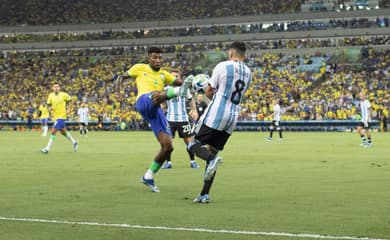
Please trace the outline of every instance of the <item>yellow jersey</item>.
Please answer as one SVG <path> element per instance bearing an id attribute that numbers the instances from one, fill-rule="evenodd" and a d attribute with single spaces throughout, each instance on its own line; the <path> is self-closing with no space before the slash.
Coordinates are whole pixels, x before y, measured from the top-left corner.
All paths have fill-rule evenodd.
<path id="1" fill-rule="evenodd" d="M 174 83 L 176 79 L 174 76 L 165 70 L 160 69 L 159 71 L 155 71 L 147 64 L 136 64 L 127 71 L 128 75 L 135 78 L 138 91 L 137 99 L 142 95 L 154 91 L 159 91 L 163 90 L 165 85 L 170 85 Z"/>
<path id="2" fill-rule="evenodd" d="M 66 107 L 67 101 L 68 103 L 71 99 L 70 95 L 64 92 L 59 92 L 58 94 L 52 93 L 50 93 L 46 104 L 51 105 L 52 109 L 52 120 L 54 121 L 58 119 L 65 119 L 67 118 Z"/>
<path id="3" fill-rule="evenodd" d="M 44 119 L 49 118 L 49 112 L 47 106 L 43 105 L 40 105 L 39 108 L 40 114 L 41 112 L 40 119 Z"/>

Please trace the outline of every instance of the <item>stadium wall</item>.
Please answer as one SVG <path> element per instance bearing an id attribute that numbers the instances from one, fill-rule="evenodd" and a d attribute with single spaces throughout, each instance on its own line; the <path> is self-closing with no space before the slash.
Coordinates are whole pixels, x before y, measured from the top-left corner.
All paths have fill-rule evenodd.
<path id="1" fill-rule="evenodd" d="M 334 38 L 366 36 L 373 36 L 390 35 L 390 28 L 361 28 L 359 29 L 335 29 L 312 31 L 282 32 L 261 33 L 233 34 L 210 35 L 187 37 L 168 37 L 154 38 L 132 39 L 108 40 L 84 41 L 70 41 L 48 42 L 8 43 L 0 44 L 0 50 L 23 50 L 56 49 L 92 48 L 113 47 L 123 47 L 145 45 L 169 45 L 173 43 L 177 44 L 190 43 L 226 42 L 238 40 L 243 41 L 281 40 L 288 39 L 301 39 Z"/>
<path id="2" fill-rule="evenodd" d="M 281 126 L 284 131 L 298 131 L 333 132 L 349 131 L 356 128 L 359 122 L 356 120 L 301 120 L 297 121 L 281 121 Z M 103 121 L 100 127 L 97 121 L 90 121 L 89 124 L 90 129 L 110 131 L 131 130 L 149 130 L 149 126 L 140 124 L 138 128 L 129 128 L 128 124 L 123 125 L 122 122 L 110 121 Z M 272 121 L 238 121 L 236 128 L 237 131 L 268 131 Z M 26 129 L 27 122 L 22 120 L 0 120 L 0 130 L 8 130 L 21 131 Z M 79 121 L 67 121 L 66 123 L 69 129 L 78 130 L 79 125 Z M 380 122 L 377 120 L 372 120 L 371 125 L 372 129 L 377 130 L 380 128 Z M 40 120 L 33 120 L 33 128 L 36 129 L 40 128 L 41 124 Z M 49 122 L 49 127 L 53 123 Z"/>

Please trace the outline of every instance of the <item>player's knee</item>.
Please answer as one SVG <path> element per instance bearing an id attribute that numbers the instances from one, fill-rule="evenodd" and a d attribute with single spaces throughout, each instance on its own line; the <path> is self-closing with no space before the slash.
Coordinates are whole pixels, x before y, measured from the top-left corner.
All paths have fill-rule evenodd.
<path id="1" fill-rule="evenodd" d="M 172 144 L 168 144 L 170 145 L 162 146 L 162 150 L 161 148 L 162 152 L 164 152 L 166 154 L 168 154 L 172 152 L 173 152 L 174 149 Z"/>
<path id="2" fill-rule="evenodd" d="M 157 106 L 158 105 L 159 105 L 167 99 L 165 92 L 163 92 L 155 91 L 154 93 L 153 91 L 151 98 L 153 102 L 153 104 Z"/>
<path id="3" fill-rule="evenodd" d="M 192 153 L 194 148 L 195 147 L 200 145 L 202 144 L 198 141 L 196 140 L 192 140 L 194 141 L 189 142 L 187 146 L 187 149 L 191 151 Z"/>
<path id="4" fill-rule="evenodd" d="M 209 149 L 212 155 L 216 156 L 218 154 L 219 150 L 211 146 L 210 145 Z"/>

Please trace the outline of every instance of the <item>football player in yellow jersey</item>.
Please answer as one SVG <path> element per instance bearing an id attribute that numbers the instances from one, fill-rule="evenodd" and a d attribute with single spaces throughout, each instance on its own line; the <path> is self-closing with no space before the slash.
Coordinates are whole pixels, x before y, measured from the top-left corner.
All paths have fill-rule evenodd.
<path id="1" fill-rule="evenodd" d="M 172 74 L 165 70 L 161 69 L 162 61 L 162 49 L 157 47 L 149 47 L 147 56 L 148 64 L 135 64 L 123 75 L 118 77 L 116 81 L 117 86 L 117 90 L 119 90 L 123 80 L 129 78 L 135 78 L 138 93 L 135 106 L 137 111 L 141 114 L 143 118 L 149 122 L 154 133 L 161 146 L 160 150 L 154 158 L 151 165 L 142 178 L 142 182 L 149 187 L 154 192 L 160 192 L 154 181 L 154 175 L 161 167 L 161 166 L 169 154 L 173 151 L 172 138 L 167 119 L 160 105 L 160 104 L 168 99 L 178 96 L 186 96 L 193 79 L 192 75 L 188 76 L 184 81 L 175 78 Z M 172 85 L 178 87 L 172 87 L 164 90 L 165 85 Z"/>
<path id="2" fill-rule="evenodd" d="M 42 103 L 39 107 L 39 112 L 38 114 L 41 121 L 42 129 L 42 136 L 47 136 L 48 129 L 49 113 L 46 102 L 42 102 Z"/>
<path id="3" fill-rule="evenodd" d="M 40 150 L 42 153 L 47 154 L 50 150 L 55 138 L 57 131 L 60 131 L 62 135 L 72 142 L 74 152 L 76 152 L 78 148 L 78 141 L 75 140 L 70 133 L 66 128 L 65 121 L 67 118 L 67 104 L 71 101 L 71 97 L 66 93 L 60 91 L 60 87 L 59 83 L 54 83 L 52 87 L 53 92 L 49 94 L 47 102 L 49 112 L 51 112 L 54 123 L 51 132 L 50 138 L 48 143 L 46 147 Z"/>

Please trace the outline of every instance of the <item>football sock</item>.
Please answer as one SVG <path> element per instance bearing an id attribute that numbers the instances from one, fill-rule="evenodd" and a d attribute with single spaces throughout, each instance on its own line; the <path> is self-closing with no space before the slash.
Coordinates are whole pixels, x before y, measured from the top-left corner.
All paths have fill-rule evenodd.
<path id="1" fill-rule="evenodd" d="M 187 152 L 191 161 L 193 161 L 195 158 L 194 152 L 193 154 L 188 148 L 187 151 Z"/>
<path id="2" fill-rule="evenodd" d="M 270 130 L 270 134 L 269 137 L 272 138 L 273 134 L 273 130 Z"/>
<path id="3" fill-rule="evenodd" d="M 43 126 L 43 135 L 46 136 L 48 131 L 48 126 Z"/>
<path id="4" fill-rule="evenodd" d="M 168 100 L 169 99 L 173 98 L 179 95 L 180 87 L 169 87 L 166 92 Z"/>
<path id="5" fill-rule="evenodd" d="M 202 189 L 200 195 L 210 194 L 209 193 L 214 180 L 216 173 L 215 174 L 210 180 L 204 180 L 203 188 Z"/>
<path id="6" fill-rule="evenodd" d="M 161 168 L 161 164 L 155 161 L 153 161 L 152 164 L 151 164 L 149 169 L 154 173 L 155 173 Z"/>
<path id="7" fill-rule="evenodd" d="M 155 161 L 153 161 L 150 166 L 148 170 L 146 172 L 144 176 L 145 179 L 153 179 L 154 174 L 161 168 L 161 164 Z"/>
<path id="8" fill-rule="evenodd" d="M 50 150 L 51 146 L 52 146 L 56 136 L 52 134 L 51 134 L 47 145 L 46 148 L 48 150 Z"/>
<path id="9" fill-rule="evenodd" d="M 362 142 L 365 142 L 366 140 L 365 136 L 363 135 L 361 135 Z"/>
<path id="10" fill-rule="evenodd" d="M 81 136 L 83 133 L 83 129 L 81 127 L 79 131 L 80 133 Z"/>
<path id="11" fill-rule="evenodd" d="M 145 174 L 144 177 L 146 179 L 153 179 L 154 173 L 153 174 L 152 170 L 148 169 Z"/>
<path id="12" fill-rule="evenodd" d="M 282 134 L 282 130 L 279 130 L 279 137 L 282 138 L 283 138 Z"/>
<path id="13" fill-rule="evenodd" d="M 167 155 L 166 160 L 166 161 L 171 162 L 171 152 Z"/>
<path id="14" fill-rule="evenodd" d="M 74 144 L 76 142 L 74 138 L 72 136 L 69 131 L 66 131 L 65 136 L 68 140 L 69 140 Z"/>
<path id="15" fill-rule="evenodd" d="M 371 143 L 371 137 L 368 137 L 368 143 Z"/>
<path id="16" fill-rule="evenodd" d="M 215 156 L 211 154 L 207 148 L 202 146 L 200 142 L 194 141 L 192 143 L 191 141 L 187 147 L 187 148 L 197 156 L 202 159 L 208 161 L 206 162 L 210 161 L 215 158 Z"/>

